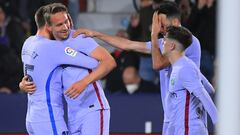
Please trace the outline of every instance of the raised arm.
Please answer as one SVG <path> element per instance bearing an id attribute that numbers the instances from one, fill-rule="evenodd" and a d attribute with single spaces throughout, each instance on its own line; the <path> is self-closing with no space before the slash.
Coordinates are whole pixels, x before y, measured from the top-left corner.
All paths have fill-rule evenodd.
<path id="1" fill-rule="evenodd" d="M 119 48 L 125 50 L 130 50 L 138 52 L 150 54 L 151 53 L 150 49 L 148 49 L 145 42 L 141 42 L 133 41 L 123 38 L 115 36 L 108 35 L 103 33 L 87 29 L 81 28 L 77 30 L 76 30 L 74 34 L 73 33 L 73 37 L 77 37 L 78 35 L 83 34 L 88 37 L 95 37 L 103 41 L 108 43 L 114 47 Z"/>
<path id="2" fill-rule="evenodd" d="M 90 74 L 83 79 L 73 84 L 65 93 L 65 94 L 71 98 L 75 98 L 79 96 L 81 93 L 87 86 L 88 85 L 102 78 L 107 74 L 115 67 L 116 67 L 116 64 L 113 58 L 103 47 L 99 46 L 91 53 L 91 56 L 96 59 L 100 62 L 98 66 L 95 70 L 90 71 Z"/>
<path id="3" fill-rule="evenodd" d="M 165 16 L 160 14 L 159 16 L 157 12 L 155 12 L 152 19 L 152 31 L 151 35 L 152 49 L 151 48 L 152 57 L 153 69 L 156 70 L 160 70 L 170 65 L 170 63 L 168 59 L 164 56 L 163 56 L 159 47 L 159 43 L 158 36 L 162 30 L 160 29 L 162 29 L 162 25 L 165 25 L 162 23 L 165 18 L 164 18 Z"/>

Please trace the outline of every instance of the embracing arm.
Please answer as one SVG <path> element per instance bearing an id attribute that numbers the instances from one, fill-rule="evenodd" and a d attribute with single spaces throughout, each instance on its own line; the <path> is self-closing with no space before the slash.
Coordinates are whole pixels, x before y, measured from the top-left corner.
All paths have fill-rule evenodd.
<path id="1" fill-rule="evenodd" d="M 116 67 L 116 63 L 112 56 L 102 47 L 100 46 L 98 46 L 91 54 L 92 57 L 96 59 L 100 62 L 96 69 L 91 71 L 90 72 L 86 77 L 81 80 L 80 80 L 72 85 L 65 93 L 65 94 L 71 98 L 75 98 L 79 96 L 81 93 L 87 86 L 88 85 L 95 82 L 96 81 L 102 78 L 107 74 L 114 68 Z"/>
<path id="2" fill-rule="evenodd" d="M 32 82 L 28 81 L 28 76 L 24 76 L 19 84 L 19 86 L 20 90 L 27 93 L 32 94 L 36 91 L 36 84 L 35 86 L 34 82 Z"/>
<path id="3" fill-rule="evenodd" d="M 102 78 L 109 73 L 112 69 L 116 67 L 116 63 L 114 59 L 103 47 L 100 46 L 96 48 L 91 54 L 92 57 L 96 59 L 100 62 L 97 68 L 91 72 L 92 73 L 88 75 L 88 76 L 84 78 L 88 84 L 92 83 Z"/>

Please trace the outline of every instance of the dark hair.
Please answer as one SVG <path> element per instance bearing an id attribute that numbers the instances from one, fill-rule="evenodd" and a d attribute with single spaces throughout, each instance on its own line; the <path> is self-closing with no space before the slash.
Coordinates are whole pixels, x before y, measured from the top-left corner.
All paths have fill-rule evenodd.
<path id="1" fill-rule="evenodd" d="M 54 14 L 61 12 L 66 12 L 68 15 L 68 10 L 66 6 L 60 3 L 53 3 L 46 6 L 48 7 L 45 14 L 44 15 L 45 20 L 47 24 L 51 25 L 51 22 L 50 17 L 53 13 Z"/>
<path id="2" fill-rule="evenodd" d="M 46 7 L 45 6 L 41 6 L 36 12 L 34 17 L 35 19 L 35 23 L 36 21 L 37 28 L 40 28 L 44 26 L 46 22 L 45 23 L 44 15 L 46 11 Z"/>
<path id="3" fill-rule="evenodd" d="M 157 10 L 159 14 L 162 13 L 162 14 L 166 14 L 167 18 L 178 17 L 176 18 L 181 19 L 181 15 L 180 10 L 175 2 L 167 1 L 163 1 L 159 6 L 159 8 Z"/>
<path id="4" fill-rule="evenodd" d="M 185 49 L 191 45 L 192 43 L 192 33 L 187 29 L 183 27 L 169 26 L 168 28 L 167 26 L 166 34 L 166 38 L 174 39 L 175 40 L 182 44 L 184 48 Z"/>

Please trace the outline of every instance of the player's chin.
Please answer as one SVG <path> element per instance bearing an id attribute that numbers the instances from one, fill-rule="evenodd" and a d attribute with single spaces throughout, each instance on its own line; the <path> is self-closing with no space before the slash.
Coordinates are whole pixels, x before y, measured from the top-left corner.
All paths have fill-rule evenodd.
<path id="1" fill-rule="evenodd" d="M 60 38 L 61 36 L 63 40 L 64 39 L 68 38 L 69 34 L 68 32 L 63 32 L 65 33 L 61 33 L 60 36 Z"/>

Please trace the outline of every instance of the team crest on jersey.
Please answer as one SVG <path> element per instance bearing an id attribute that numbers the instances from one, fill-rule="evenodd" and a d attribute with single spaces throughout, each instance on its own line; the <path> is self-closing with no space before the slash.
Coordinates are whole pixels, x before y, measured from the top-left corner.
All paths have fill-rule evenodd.
<path id="1" fill-rule="evenodd" d="M 171 85 L 173 86 L 175 83 L 175 78 L 172 78 L 170 81 Z"/>
<path id="2" fill-rule="evenodd" d="M 66 47 L 65 49 L 65 53 L 70 56 L 75 57 L 77 55 L 77 51 L 76 51 L 73 49 L 69 47 Z"/>

